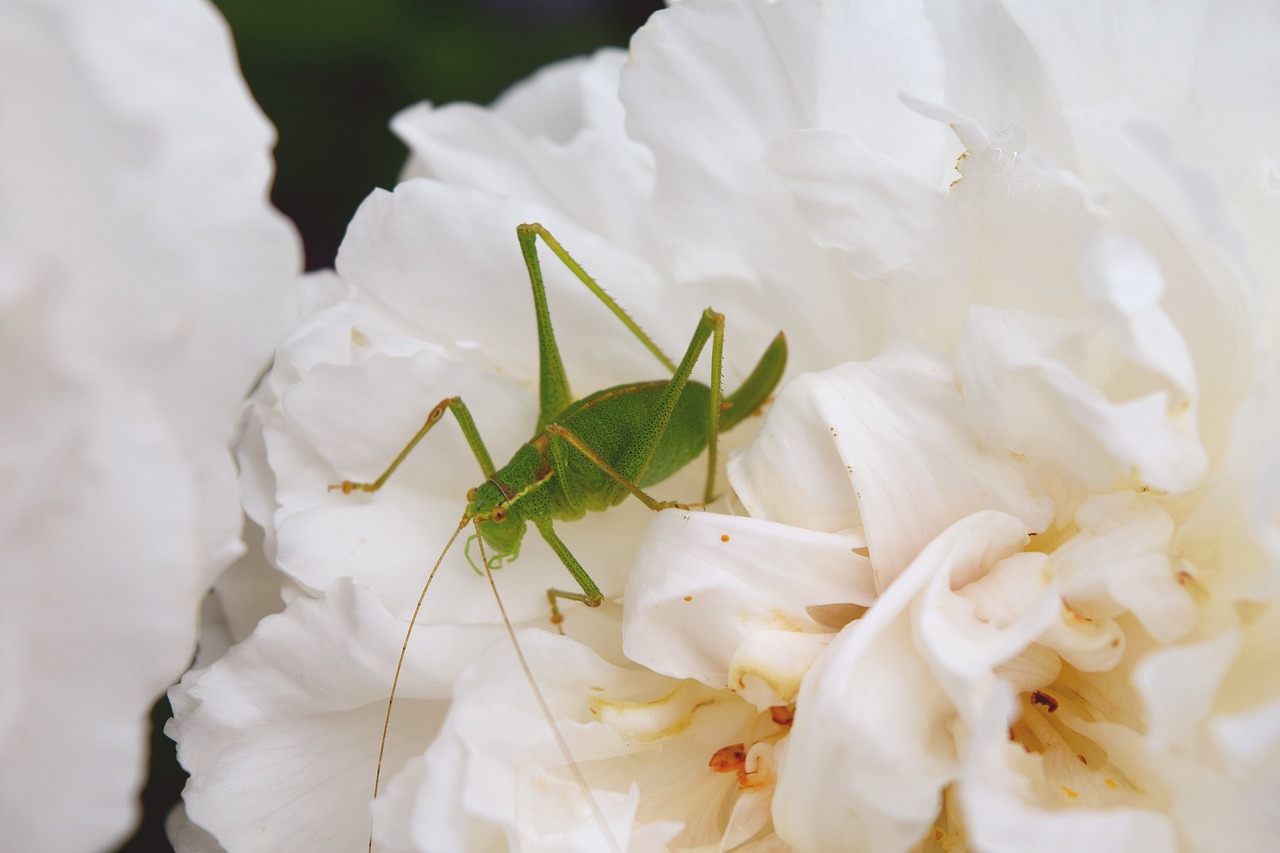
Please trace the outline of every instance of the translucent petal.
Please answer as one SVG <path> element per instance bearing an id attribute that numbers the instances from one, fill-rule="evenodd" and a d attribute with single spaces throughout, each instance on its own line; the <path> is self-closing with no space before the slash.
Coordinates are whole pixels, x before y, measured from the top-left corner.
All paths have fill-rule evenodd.
<path id="1" fill-rule="evenodd" d="M 826 630 L 809 616 L 808 607 L 831 603 L 869 604 L 874 598 L 869 562 L 857 552 L 862 543 L 851 536 L 821 533 L 773 523 L 700 512 L 690 513 L 671 510 L 659 514 L 648 528 L 627 585 L 624 648 L 628 657 L 658 672 L 677 677 L 695 679 L 714 687 L 732 687 L 729 674 L 744 646 L 756 632 L 782 631 L 813 634 Z"/>
<path id="2" fill-rule="evenodd" d="M 1029 532 L 1045 529 L 1051 508 L 1020 463 L 1001 450 L 984 444 L 942 359 L 920 348 L 899 346 L 866 363 L 852 363 L 797 379 L 783 390 L 754 446 L 731 463 L 731 481 L 752 516 L 829 530 L 863 524 L 879 590 L 884 590 L 930 539 L 954 521 L 983 508 L 1001 509 L 1022 517 Z M 799 421 L 802 438 L 794 430 Z"/>

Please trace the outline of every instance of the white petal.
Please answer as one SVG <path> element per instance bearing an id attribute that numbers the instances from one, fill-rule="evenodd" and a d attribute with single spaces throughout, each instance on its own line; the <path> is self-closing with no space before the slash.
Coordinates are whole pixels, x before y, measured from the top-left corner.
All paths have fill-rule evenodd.
<path id="1" fill-rule="evenodd" d="M 502 837 L 515 849 L 596 851 L 609 848 L 601 827 L 582 790 L 567 770 L 566 759 L 549 734 L 549 724 L 535 703 L 529 686 L 508 646 L 496 646 L 458 679 L 454 703 L 442 733 L 427 752 L 423 784 L 415 792 L 411 832 L 418 850 L 500 850 Z M 607 664 L 577 642 L 538 631 L 521 632 L 519 641 L 535 677 L 571 753 L 590 782 L 592 761 L 626 753 L 624 742 L 611 727 L 592 721 L 586 700 L 590 691 L 606 692 L 625 681 L 627 673 Z M 626 850 L 639 796 L 638 790 L 619 791 L 592 785 L 591 794 L 619 848 Z"/>
<path id="2" fill-rule="evenodd" d="M 488 110 L 471 104 L 417 105 L 397 114 L 391 125 L 409 147 L 413 155 L 403 178 L 422 176 L 532 202 L 571 214 L 577 223 L 656 258 L 643 214 L 652 188 L 652 157 L 646 149 L 626 138 L 623 126 L 624 114 L 618 95 L 618 74 L 626 55 L 618 49 L 602 49 L 590 58 L 574 59 L 551 65 L 511 88 Z"/>
<path id="3" fill-rule="evenodd" d="M 1052 315 L 1077 316 L 1085 309 L 1078 283 L 1080 244 L 1104 222 L 1107 213 L 1080 177 L 1048 160 L 1039 147 L 1000 138 L 1003 133 L 1016 137 L 1023 134 L 1020 125 L 990 127 L 991 140 L 986 148 L 972 150 L 955 166 L 961 177 L 947 190 L 964 230 L 963 239 L 968 255 L 962 271 L 952 271 L 953 287 L 964 287 L 970 303 L 994 307 L 1017 308 Z M 942 345 L 953 347 L 957 329 Z M 1031 141 L 1051 145 L 1054 139 Z"/>
<path id="4" fill-rule="evenodd" d="M 849 363 L 820 374 L 803 376 L 784 388 L 755 444 L 730 465 L 731 480 L 751 515 L 808 527 L 832 530 L 863 524 L 879 590 L 884 590 L 930 539 L 958 519 L 983 508 L 1001 509 L 1022 517 L 1029 532 L 1043 530 L 1050 517 L 1049 504 L 1028 481 L 1027 472 L 1007 454 L 984 445 L 941 358 L 925 350 L 900 345 L 867 363 Z M 797 420 L 804 424 L 804 439 L 773 426 L 776 417 L 789 429 Z"/>
<path id="5" fill-rule="evenodd" d="M 1184 336 L 1200 375 L 1205 421 L 1201 428 L 1210 447 L 1223 440 L 1229 424 L 1219 415 L 1234 411 L 1249 387 L 1255 355 L 1250 347 L 1266 317 L 1260 307 L 1265 297 L 1251 265 L 1236 212 L 1226 203 L 1218 178 L 1202 165 L 1184 161 L 1165 127 L 1135 117 L 1118 103 L 1069 117 L 1082 144 L 1105 163 L 1118 181 L 1153 211 L 1168 232 L 1143 240 L 1167 260 L 1161 271 L 1167 280 L 1166 309 Z"/>
<path id="6" fill-rule="evenodd" d="M 1162 375 L 1169 380 L 1173 407 L 1190 406 L 1196 390 L 1196 377 L 1189 353 L 1180 333 L 1159 306 L 1166 285 L 1153 257 L 1139 245 L 1113 232 L 1103 231 L 1096 234 L 1085 250 L 1082 266 L 1082 280 L 1085 296 L 1122 353 L 1136 364 Z"/>
<path id="7" fill-rule="evenodd" d="M 652 19 L 632 40 L 633 63 L 624 71 L 622 93 L 631 134 L 654 150 L 657 166 L 656 206 L 682 279 L 724 274 L 751 278 L 769 263 L 780 262 L 786 253 L 770 254 L 770 250 L 793 241 L 798 222 L 787 214 L 786 195 L 761 164 L 758 156 L 769 141 L 794 128 L 825 127 L 854 131 L 867 145 L 906 163 L 937 162 L 941 129 L 911 112 L 896 99 L 901 88 L 926 97 L 937 93 L 937 58 L 921 10 L 860 6 L 752 2 L 748 4 L 713 2 L 678 5 Z M 711 214 L 711 208 L 683 203 L 688 194 L 735 200 Z M 873 79 L 884 82 L 875 86 L 855 86 L 852 81 Z"/>
<path id="8" fill-rule="evenodd" d="M 366 590 L 339 581 L 322 600 L 296 598 L 282 614 L 262 620 L 254 634 L 204 671 L 189 673 L 171 695 L 176 715 L 167 732 L 179 742 L 179 759 L 193 776 L 184 794 L 188 816 L 231 850 L 351 850 L 363 844 L 368 834 L 367 812 L 388 693 L 406 625 L 390 616 Z M 406 655 L 388 739 L 382 774 L 385 783 L 412 754 L 423 748 L 444 714 L 443 701 L 449 695 L 450 683 L 467 659 L 460 649 L 481 650 L 498 635 L 484 629 L 422 626 L 416 631 Z"/>
<path id="9" fill-rule="evenodd" d="M 1126 375 L 1124 365 L 1090 364 L 1093 353 L 1090 324 L 1012 311 L 997 311 L 976 306 L 970 310 L 956 357 L 956 372 L 964 388 L 965 402 L 1002 444 L 1028 458 L 1044 475 L 1052 493 L 1059 498 L 1058 514 L 1070 511 L 1087 493 L 1109 490 L 1117 479 L 1132 476 L 1156 489 L 1181 492 L 1197 486 L 1205 472 L 1205 454 L 1195 435 L 1195 424 L 1181 417 L 1186 407 L 1177 407 L 1164 389 L 1135 396 L 1132 373 Z M 1108 398 L 1113 387 L 1120 399 Z"/>
<path id="10" fill-rule="evenodd" d="M 147 714 L 157 692 L 188 663 L 195 635 L 194 612 L 202 591 L 197 496 L 189 465 L 167 423 L 146 397 L 116 384 L 65 391 L 61 382 L 45 381 L 40 389 L 12 397 L 47 416 L 31 434 L 53 440 L 9 444 L 6 463 L 22 448 L 40 463 L 26 470 L 7 464 L 0 539 L 5 543 L 8 593 L 0 604 L 0 666 L 6 686 L 0 708 L 5 765 L 13 769 L 0 784 L 0 815 L 14 843 L 27 849 L 81 849 L 98 846 L 125 832 L 135 817 L 133 799 L 141 781 Z M 80 816 L 73 826 L 58 826 L 69 803 Z"/>
<path id="11" fill-rule="evenodd" d="M 773 3 L 757 0 L 746 3 L 716 1 L 675 6 L 653 17 L 632 39 L 632 61 L 623 70 L 621 90 L 631 136 L 653 150 L 655 161 L 654 227 L 675 279 L 696 284 L 704 302 L 719 303 L 730 293 L 752 306 L 749 334 L 757 339 L 771 317 L 785 327 L 792 345 L 792 364 L 802 369 L 821 369 L 843 358 L 868 356 L 880 343 L 891 295 L 877 282 L 850 284 L 839 258 L 815 245 L 786 188 L 760 160 L 769 142 L 796 128 L 823 127 L 853 132 L 864 144 L 924 173 L 941 174 L 954 160 L 954 144 L 943 129 L 909 110 L 896 97 L 900 88 L 928 96 L 938 95 L 936 58 L 921 11 L 846 4 Z M 886 81 L 884 86 L 852 86 L 849 79 Z M 721 200 L 716 205 L 688 204 L 688 198 Z"/>
<path id="12" fill-rule="evenodd" d="M 1032 755 L 1008 739 L 1009 694 L 993 693 L 979 715 L 971 720 L 971 738 L 964 764 L 964 776 L 959 785 L 966 839 L 977 849 L 1014 853 L 1033 848 L 1069 853 L 1081 850 L 1116 851 L 1173 851 L 1177 849 L 1174 830 L 1168 818 L 1158 812 L 1125 807 L 1089 808 L 1072 807 L 1084 791 L 1080 766 L 1073 755 L 1050 754 Z"/>
<path id="13" fill-rule="evenodd" d="M 1056 618 L 1061 607 L 1057 587 L 1048 582 L 1042 563 L 1030 554 L 1015 554 L 990 566 L 990 552 L 939 554 L 939 546 L 932 544 L 920 558 L 947 559 L 949 571 L 939 572 L 913 606 L 916 641 L 957 710 L 966 718 L 974 715 L 996 687 L 995 669 L 1023 654 Z M 986 621 L 966 595 L 952 593 L 951 586 L 961 584 L 966 574 L 986 571 L 980 581 L 987 596 L 1020 605 L 1016 619 L 1003 624 Z M 989 520 L 994 547 L 1002 535 L 1012 537 L 1021 531 L 1001 531 Z"/>
<path id="14" fill-rule="evenodd" d="M 870 604 L 874 597 L 869 562 L 857 553 L 862 541 L 846 535 L 820 533 L 746 518 L 670 510 L 658 514 L 646 532 L 627 585 L 623 648 L 630 659 L 669 676 L 696 679 L 715 688 L 732 687 L 731 672 L 754 632 L 784 631 L 814 634 L 826 630 L 809 615 L 808 607 L 833 603 Z"/>
<path id="15" fill-rule="evenodd" d="M 1134 685 L 1143 701 L 1149 726 L 1148 734 L 1152 750 L 1166 749 L 1175 744 L 1188 748 L 1192 747 L 1198 729 L 1212 708 L 1217 688 L 1240 648 L 1240 637 L 1229 630 L 1209 641 L 1153 651 L 1147 654 L 1134 668 L 1132 677 Z"/>
<path id="16" fill-rule="evenodd" d="M 922 836 L 938 812 L 942 789 L 959 771 L 949 722 L 956 714 L 945 685 L 937 680 L 933 663 L 916 648 L 913 601 L 936 578 L 949 585 L 953 571 L 978 576 L 993 563 L 1027 542 L 1021 521 L 1002 513 L 984 511 L 955 524 L 931 543 L 858 622 L 846 627 L 810 671 L 802 687 L 774 802 L 774 814 L 778 835 L 794 846 L 808 850 L 905 850 Z"/>
<path id="17" fill-rule="evenodd" d="M 47 851 L 109 849 L 124 839 L 137 818 L 151 706 L 188 663 L 196 635 L 196 616 L 206 585 L 242 551 L 234 466 L 226 447 L 236 431 L 241 400 L 293 313 L 291 285 L 300 261 L 294 230 L 266 201 L 274 133 L 248 95 L 225 26 L 210 3 L 106 0 L 99 2 L 9 3 L 0 12 L 0 262 L 0 394 L 7 403 L 0 424 L 0 545 L 6 553 L 0 635 L 0 759 L 7 770 L 0 785 L 0 819 L 8 847 Z"/>
<path id="18" fill-rule="evenodd" d="M 759 710 L 795 703 L 804 676 L 832 639 L 831 635 L 816 635 L 787 630 L 763 630 L 749 634 L 735 652 L 728 669 L 728 685 Z"/>
<path id="19" fill-rule="evenodd" d="M 1054 571 L 1062 582 L 1064 596 L 1074 610 L 1090 618 L 1110 618 L 1129 610 L 1160 643 L 1174 643 L 1192 629 L 1199 615 L 1193 598 L 1180 583 L 1172 553 L 1175 524 L 1150 496 L 1124 492 L 1091 497 L 1081 505 L 1074 518 L 1079 532 L 1054 551 L 1051 558 Z"/>
<path id="20" fill-rule="evenodd" d="M 911 319 L 937 314 L 953 316 L 964 308 L 965 289 L 954 287 L 954 271 L 965 259 L 955 210 L 942 187 L 913 175 L 884 153 L 871 150 L 851 134 L 833 131 L 795 131 L 774 141 L 764 152 L 764 160 L 789 186 L 817 244 L 844 252 L 851 271 L 861 278 L 889 281 L 907 300 L 904 316 Z"/>

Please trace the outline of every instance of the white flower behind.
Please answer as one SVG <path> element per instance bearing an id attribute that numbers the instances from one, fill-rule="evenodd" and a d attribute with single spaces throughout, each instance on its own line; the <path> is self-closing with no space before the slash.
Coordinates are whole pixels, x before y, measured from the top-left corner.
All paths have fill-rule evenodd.
<path id="1" fill-rule="evenodd" d="M 351 637 L 350 661 L 323 674 L 324 694 L 264 707 L 262 718 L 225 713 L 255 687 L 257 657 L 275 668 L 306 645 L 308 619 L 353 601 L 403 622 L 423 575 L 453 528 L 478 469 L 448 419 L 375 498 L 329 494 L 327 484 L 377 474 L 441 397 L 462 394 L 498 459 L 527 436 L 534 420 L 535 345 L 526 284 L 511 232 L 516 222 L 541 219 L 669 351 L 678 352 L 698 310 L 710 303 L 729 317 L 728 357 L 739 372 L 779 327 L 787 332 L 801 377 L 779 393 L 753 446 L 730 464 L 730 481 L 748 516 L 662 512 L 636 547 L 647 512 L 632 504 L 567 528 L 565 538 L 610 597 L 626 588 L 622 637 L 614 614 L 570 611 L 569 641 L 523 632 L 533 668 L 619 847 L 737 850 L 1125 848 L 1133 840 L 1211 850 L 1215 833 L 1240 848 L 1268 838 L 1276 745 L 1275 641 L 1275 399 L 1269 333 L 1275 325 L 1275 137 L 1236 116 L 1275 86 L 1274 21 L 1232 10 L 1206 26 L 1194 15 L 1084 9 L 1069 16 L 1023 4 L 685 0 L 654 17 L 633 41 L 629 64 L 612 52 L 543 73 L 489 110 L 417 107 L 396 120 L 415 152 L 402 186 L 366 201 L 344 242 L 334 297 L 288 339 L 258 399 L 243 457 L 270 555 L 296 586 L 289 607 L 177 693 L 191 817 L 237 849 L 313 849 L 322 836 L 340 847 L 365 834 L 380 695 L 365 650 L 387 638 Z M 437 578 L 404 694 L 424 703 L 396 717 L 374 837 L 390 849 L 598 848 L 605 832 L 535 709 L 496 624 L 484 581 L 467 567 L 460 542 Z M 651 361 L 562 269 L 543 265 L 570 380 L 579 392 L 653 374 Z M 305 746 L 282 757 L 299 774 L 328 781 L 301 791 L 239 785 L 228 747 L 262 736 Z M 566 582 L 561 565 L 534 540 L 499 580 L 517 623 L 545 620 L 543 589 Z M 1236 53 L 1257 73 L 1235 90 L 1223 68 Z M 1240 144 L 1222 145 L 1209 128 L 1232 128 Z M 697 492 L 675 480 L 659 496 Z"/>
<path id="2" fill-rule="evenodd" d="M 224 24 L 206 2 L 10 2 L 0 13 L 0 104 L 0 391 L 7 403 L 0 434 L 0 542 L 4 547 L 6 592 L 0 605 L 0 659 L 4 686 L 0 709 L 0 752 L 5 768 L 0 807 L 8 847 L 48 851 L 108 848 L 122 840 L 137 820 L 151 705 L 191 660 L 200 601 L 213 578 L 242 551 L 235 471 L 229 452 L 243 399 L 293 315 L 292 284 L 301 259 L 294 231 L 266 202 L 273 132 L 248 95 Z"/>

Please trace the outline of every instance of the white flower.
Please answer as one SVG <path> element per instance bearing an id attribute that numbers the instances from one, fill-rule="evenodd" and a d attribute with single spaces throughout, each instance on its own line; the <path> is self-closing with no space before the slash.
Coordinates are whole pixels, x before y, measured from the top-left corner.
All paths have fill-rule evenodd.
<path id="1" fill-rule="evenodd" d="M 105 849 L 117 844 L 136 822 L 151 705 L 190 662 L 200 602 L 210 582 L 242 549 L 234 467 L 229 452 L 243 398 L 293 315 L 292 284 L 301 259 L 293 230 L 266 202 L 273 132 L 247 94 L 225 26 L 207 3 L 109 0 L 102 2 L 17 2 L 0 9 L 0 104 L 0 386 L 6 413 L 0 425 L 0 531 L 6 588 L 0 608 L 0 758 L 5 768 L 0 813 L 7 848 L 46 851 Z"/>
<path id="2" fill-rule="evenodd" d="M 679 352 L 697 311 L 711 303 L 729 318 L 730 388 L 779 327 L 788 334 L 798 378 L 779 393 L 756 442 L 728 466 L 744 515 L 671 511 L 650 517 L 633 502 L 565 529 L 572 550 L 623 611 L 570 609 L 565 640 L 525 629 L 521 642 L 591 797 L 551 736 L 460 542 L 440 570 L 409 653 L 374 815 L 375 841 L 389 849 L 605 849 L 786 850 L 996 849 L 1257 846 L 1272 834 L 1279 703 L 1268 673 L 1276 658 L 1276 409 L 1269 337 L 1275 324 L 1276 118 L 1263 107 L 1276 83 L 1275 22 L 1242 10 L 1207 16 L 1040 8 L 1034 4 L 682 0 L 637 33 L 627 66 L 613 51 L 544 72 L 488 110 L 417 107 L 395 123 L 415 151 L 402 185 L 365 202 L 344 243 L 335 280 L 313 279 L 322 306 L 282 345 L 242 451 L 250 508 L 287 583 L 288 607 L 175 693 L 189 815 L 229 849 L 346 849 L 365 838 L 381 714 L 401 627 L 479 472 L 460 433 L 446 421 L 373 498 L 330 494 L 327 484 L 377 475 L 440 398 L 461 394 L 498 459 L 531 434 L 536 413 L 533 317 L 512 226 L 540 219 L 669 352 Z M 655 374 L 652 361 L 562 268 L 543 263 L 566 367 L 578 393 Z M 545 627 L 547 587 L 567 583 L 560 561 L 534 541 L 498 579 L 516 623 Z M 654 488 L 659 497 L 698 494 L 696 470 Z M 265 689 L 263 672 L 296 673 L 303 689 Z"/>

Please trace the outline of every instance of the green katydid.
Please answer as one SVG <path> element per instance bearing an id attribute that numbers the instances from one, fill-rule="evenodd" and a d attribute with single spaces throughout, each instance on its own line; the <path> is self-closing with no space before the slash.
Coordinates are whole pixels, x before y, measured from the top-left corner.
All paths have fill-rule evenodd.
<path id="1" fill-rule="evenodd" d="M 432 409 L 424 424 L 379 477 L 371 482 L 343 481 L 330 489 L 376 492 L 447 411 L 452 411 L 486 479 L 469 493 L 463 517 L 432 570 L 409 623 L 410 633 L 431 581 L 449 548 L 468 523 L 474 524 L 485 571 L 517 556 L 527 525 L 531 521 L 580 586 L 582 592 L 547 590 L 554 624 L 562 621 L 557 599 L 577 600 L 595 608 L 603 601 L 602 592 L 553 529 L 553 522 L 581 519 L 588 511 L 602 511 L 622 502 L 630 492 L 655 511 L 686 504 L 655 500 L 643 490 L 676 473 L 708 448 L 708 465 L 703 503 L 713 500 L 719 433 L 738 424 L 764 404 L 777 385 L 785 367 L 787 350 L 784 334 L 777 334 L 739 390 L 721 400 L 721 363 L 725 318 L 708 307 L 702 314 L 682 361 L 677 366 L 661 350 L 539 223 L 518 225 L 517 235 L 532 286 L 539 344 L 540 413 L 532 436 L 501 469 L 496 467 L 462 398 L 445 398 Z M 673 375 L 667 380 L 624 384 L 573 400 L 553 331 L 536 245 L 539 238 Z M 690 379 L 691 372 L 709 337 L 712 341 L 710 386 Z M 392 684 L 374 788 L 375 798 L 391 708 L 408 641 L 407 634 Z M 486 543 L 494 553 L 492 560 L 484 557 Z"/>

